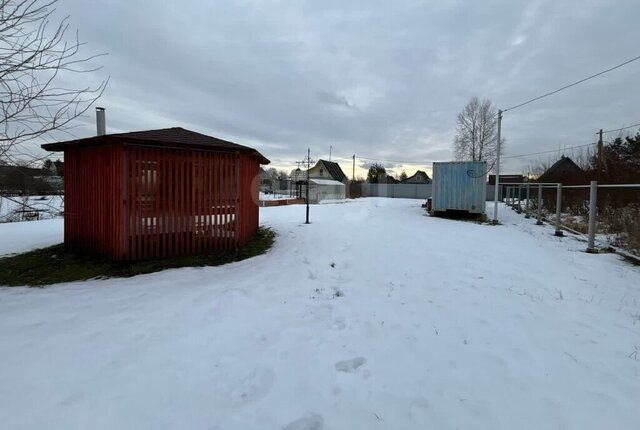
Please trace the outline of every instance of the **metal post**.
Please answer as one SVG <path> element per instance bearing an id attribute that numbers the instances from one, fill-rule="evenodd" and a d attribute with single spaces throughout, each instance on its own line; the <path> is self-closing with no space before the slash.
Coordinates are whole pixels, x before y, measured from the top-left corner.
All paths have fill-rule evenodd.
<path id="1" fill-rule="evenodd" d="M 498 110 L 497 138 L 496 178 L 495 182 L 494 199 L 494 209 L 493 224 L 498 224 L 498 210 L 499 188 L 500 163 L 501 147 L 501 130 L 502 114 L 502 110 Z"/>
<path id="2" fill-rule="evenodd" d="M 536 225 L 543 225 L 542 216 L 542 186 L 540 183 L 538 186 L 538 205 L 537 210 L 538 212 Z"/>
<path id="3" fill-rule="evenodd" d="M 528 219 L 531 217 L 530 208 L 530 184 L 527 184 L 526 187 L 526 207 L 525 211 L 526 213 L 525 218 Z"/>
<path id="4" fill-rule="evenodd" d="M 309 187 L 310 183 L 309 180 L 310 158 L 310 148 L 308 148 L 307 164 L 307 168 L 306 189 L 306 219 L 305 224 L 309 224 Z"/>
<path id="5" fill-rule="evenodd" d="M 590 192 L 589 220 L 588 239 L 588 246 L 585 252 L 592 253 L 598 253 L 598 250 L 595 246 L 596 221 L 597 203 L 597 181 L 591 181 Z"/>
<path id="6" fill-rule="evenodd" d="M 562 191 L 562 184 L 558 182 L 557 186 L 557 190 L 556 213 L 556 225 L 555 236 L 559 236 L 560 237 L 564 236 L 563 232 L 561 229 L 561 213 Z"/>
<path id="7" fill-rule="evenodd" d="M 522 197 L 522 186 L 520 185 L 518 185 L 518 204 L 517 213 L 520 214 L 522 213 L 522 207 L 521 203 Z"/>

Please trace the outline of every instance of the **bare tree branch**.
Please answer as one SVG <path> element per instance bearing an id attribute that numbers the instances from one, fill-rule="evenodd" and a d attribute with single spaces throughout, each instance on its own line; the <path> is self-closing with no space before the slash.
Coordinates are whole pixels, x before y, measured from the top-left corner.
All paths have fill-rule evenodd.
<path id="1" fill-rule="evenodd" d="M 458 115 L 457 120 L 456 134 L 454 140 L 454 156 L 456 160 L 467 161 L 487 161 L 488 165 L 493 165 L 497 155 L 497 119 L 496 110 L 492 105 L 491 101 L 486 99 L 481 101 L 476 97 L 472 97 L 468 103 Z"/>
<path id="2" fill-rule="evenodd" d="M 65 17 L 55 26 L 50 23 L 58 0 L 0 0 L 0 161 L 11 161 L 28 154 L 22 143 L 39 138 L 53 138 L 49 135 L 55 131 L 68 131 L 72 126 L 72 122 L 87 111 L 104 92 L 108 79 L 93 87 L 68 88 L 55 83 L 62 80 L 69 80 L 69 75 L 92 73 L 101 68 L 91 66 L 92 61 L 105 54 L 84 56 L 80 51 L 82 46 L 77 33 L 68 41 L 69 17 Z"/>

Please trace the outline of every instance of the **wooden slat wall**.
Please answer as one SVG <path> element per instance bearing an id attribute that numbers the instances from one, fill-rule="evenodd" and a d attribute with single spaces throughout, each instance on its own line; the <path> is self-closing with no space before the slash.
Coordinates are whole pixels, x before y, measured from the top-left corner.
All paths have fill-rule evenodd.
<path id="1" fill-rule="evenodd" d="M 239 171 L 240 179 L 240 210 L 239 231 L 239 245 L 245 244 L 257 231 L 259 224 L 259 165 L 256 160 L 242 153 L 240 157 Z"/>
<path id="2" fill-rule="evenodd" d="M 234 250 L 248 241 L 258 228 L 258 211 L 259 165 L 257 160 L 243 154 L 161 148 L 114 144 L 110 146 L 76 149 L 65 152 L 65 242 L 70 248 L 116 260 L 137 260 L 161 258 L 217 250 Z"/>
<path id="3" fill-rule="evenodd" d="M 159 258 L 218 250 L 234 250 L 248 239 L 246 235 L 257 230 L 257 187 L 253 196 L 242 176 L 251 173 L 258 175 L 259 166 L 256 160 L 233 153 L 154 148 L 125 145 L 123 157 L 126 161 L 123 169 L 125 180 L 124 216 L 126 221 L 120 230 L 123 238 L 119 259 L 136 260 Z M 255 213 L 248 211 L 248 220 L 242 220 L 244 207 L 255 207 Z M 247 221 L 256 225 L 245 227 Z M 247 198 L 252 205 L 244 205 Z M 245 189 L 251 193 L 244 196 Z M 243 164 L 252 164 L 249 169 Z"/>
<path id="4" fill-rule="evenodd" d="M 120 145 L 77 149 L 65 152 L 65 229 L 64 234 L 65 244 L 68 248 L 81 252 L 117 259 L 119 246 L 122 239 L 119 227 L 122 217 L 119 204 L 121 193 L 121 168 Z"/>

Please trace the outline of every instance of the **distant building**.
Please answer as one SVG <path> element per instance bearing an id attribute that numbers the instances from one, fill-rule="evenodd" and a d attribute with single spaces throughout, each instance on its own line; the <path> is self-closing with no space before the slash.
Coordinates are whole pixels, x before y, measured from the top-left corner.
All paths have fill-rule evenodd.
<path id="1" fill-rule="evenodd" d="M 538 177 L 537 182 L 551 183 L 574 184 L 585 183 L 588 179 L 585 171 L 578 166 L 575 162 L 568 157 L 562 156 L 563 157 L 546 170 L 543 174 Z"/>
<path id="2" fill-rule="evenodd" d="M 316 165 L 309 169 L 309 179 L 325 179 L 334 180 L 343 183 L 347 183 L 348 179 L 338 163 L 320 159 L 316 164 Z"/>
<path id="3" fill-rule="evenodd" d="M 397 184 L 401 182 L 399 181 L 392 176 L 390 175 L 385 175 L 379 175 L 378 179 L 378 183 L 385 184 Z"/>
<path id="4" fill-rule="evenodd" d="M 309 181 L 309 203 L 319 203 L 326 200 L 342 200 L 346 198 L 346 186 L 344 183 L 331 179 L 317 179 L 311 178 Z M 307 197 L 303 195 L 302 197 Z"/>
<path id="5" fill-rule="evenodd" d="M 408 177 L 406 180 L 402 181 L 402 183 L 413 184 L 429 184 L 432 182 L 431 179 L 427 173 L 423 171 L 419 170 L 417 170 L 413 175 Z"/>
<path id="6" fill-rule="evenodd" d="M 525 183 L 526 179 L 524 175 L 510 174 L 500 175 L 500 181 L 501 194 L 502 198 L 507 198 L 507 187 L 505 186 L 503 187 L 504 184 L 516 184 Z M 496 176 L 494 173 L 493 175 L 489 175 L 488 180 L 488 185 L 495 185 L 496 180 Z"/>
<path id="7" fill-rule="evenodd" d="M 261 167 L 260 168 L 260 191 L 265 193 L 269 193 L 273 192 L 274 184 L 274 180 L 270 174 L 265 170 Z"/>
<path id="8" fill-rule="evenodd" d="M 511 183 L 524 183 L 526 178 L 522 175 L 500 175 L 500 184 Z M 494 175 L 489 175 L 488 180 L 488 185 L 495 185 L 496 177 L 495 173 Z"/>

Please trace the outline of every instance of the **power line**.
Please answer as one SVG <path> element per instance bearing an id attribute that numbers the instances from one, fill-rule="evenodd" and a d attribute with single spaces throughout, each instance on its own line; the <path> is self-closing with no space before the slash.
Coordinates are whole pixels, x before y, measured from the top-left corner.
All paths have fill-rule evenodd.
<path id="1" fill-rule="evenodd" d="M 538 155 L 563 151 L 584 147 L 591 146 L 597 144 L 597 142 L 592 142 L 594 143 L 573 146 L 571 147 L 567 147 L 560 149 L 551 150 L 532 153 L 523 154 L 507 156 L 502 156 L 501 158 L 505 159 L 506 158 L 516 158 L 535 155 Z"/>
<path id="2" fill-rule="evenodd" d="M 640 127 L 640 123 L 636 123 L 638 124 L 630 125 L 631 126 L 624 127 L 617 129 L 609 130 L 601 132 L 604 133 L 609 133 L 621 131 L 631 128 L 638 127 Z M 599 132 L 595 133 L 598 134 Z"/>
<path id="3" fill-rule="evenodd" d="M 502 110 L 505 112 L 519 108 L 533 102 L 557 93 L 564 90 L 589 80 L 609 72 L 617 69 L 640 59 L 640 55 L 602 71 L 579 80 L 570 84 L 564 86 L 555 90 L 542 95 L 531 99 L 524 102 L 508 108 Z"/>
<path id="4" fill-rule="evenodd" d="M 369 161 L 379 161 L 390 162 L 408 164 L 432 164 L 433 162 L 434 161 L 430 161 L 410 160 L 412 161 L 404 160 L 397 160 L 385 159 L 369 157 L 360 156 L 356 156 L 356 158 Z"/>

